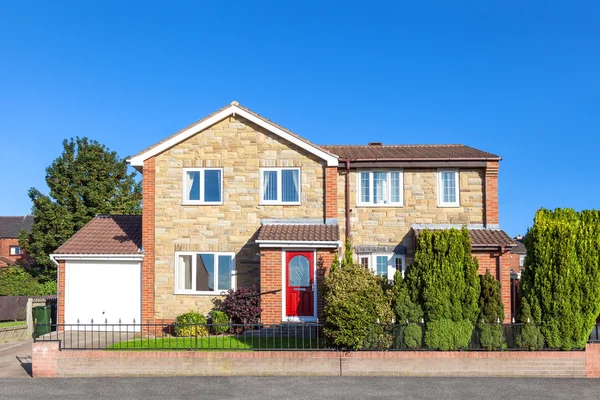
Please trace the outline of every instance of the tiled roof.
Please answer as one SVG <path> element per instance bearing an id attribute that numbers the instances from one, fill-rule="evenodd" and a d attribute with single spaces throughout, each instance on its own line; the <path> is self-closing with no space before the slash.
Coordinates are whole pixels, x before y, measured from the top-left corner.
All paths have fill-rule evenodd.
<path id="1" fill-rule="evenodd" d="M 516 244 L 516 246 L 511 249 L 511 253 L 516 254 L 526 254 L 526 248 L 523 242 L 522 242 L 518 240 L 514 240 L 514 241 Z"/>
<path id="2" fill-rule="evenodd" d="M 17 263 L 15 261 L 11 259 L 6 257 L 0 256 L 0 267 L 1 267 L 12 265 Z"/>
<path id="3" fill-rule="evenodd" d="M 27 215 L 25 216 L 0 216 L 0 238 L 17 238 L 21 230 L 30 231 L 33 223 L 33 215 Z"/>
<path id="4" fill-rule="evenodd" d="M 509 246 L 509 247 L 516 246 L 514 240 L 509 237 L 504 231 L 500 230 L 476 229 L 470 229 L 469 231 L 472 247 L 488 247 Z M 414 229 L 415 234 L 418 236 L 422 229 Z"/>
<path id="5" fill-rule="evenodd" d="M 98 215 L 89 222 L 54 252 L 56 254 L 135 254 L 139 253 L 142 246 L 142 219 L 141 215 Z"/>
<path id="6" fill-rule="evenodd" d="M 323 145 L 322 148 L 340 157 L 340 159 L 359 160 L 420 160 L 424 161 L 443 160 L 500 160 L 499 156 L 467 146 L 459 144 L 452 144 L 450 145 Z"/>
<path id="7" fill-rule="evenodd" d="M 339 229 L 338 225 L 328 225 L 290 224 L 273 224 L 271 225 L 263 225 L 260 229 L 257 240 L 293 242 L 298 241 L 323 242 L 333 242 L 339 240 Z"/>

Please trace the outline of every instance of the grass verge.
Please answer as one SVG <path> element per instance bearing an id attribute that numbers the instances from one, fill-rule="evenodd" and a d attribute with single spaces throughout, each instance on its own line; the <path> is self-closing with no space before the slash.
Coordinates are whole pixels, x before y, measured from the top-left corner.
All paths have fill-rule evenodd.
<path id="1" fill-rule="evenodd" d="M 324 349 L 324 343 L 315 339 L 268 337 L 249 336 L 219 335 L 220 336 L 188 337 L 161 337 L 146 339 L 134 339 L 127 341 L 115 343 L 108 348 L 112 350 L 189 350 L 212 351 L 243 350 L 290 350 L 313 349 Z"/>
<path id="2" fill-rule="evenodd" d="M 26 325 L 26 321 L 6 321 L 4 322 L 0 322 L 0 328 L 13 327 L 25 326 Z"/>

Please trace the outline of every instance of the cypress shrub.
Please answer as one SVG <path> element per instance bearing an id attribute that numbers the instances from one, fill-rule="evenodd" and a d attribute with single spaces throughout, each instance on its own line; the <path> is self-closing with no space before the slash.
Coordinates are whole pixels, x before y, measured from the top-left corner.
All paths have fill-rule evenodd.
<path id="1" fill-rule="evenodd" d="M 420 326 L 415 323 L 410 323 L 403 329 L 403 337 L 404 345 L 408 348 L 417 348 L 421 347 L 422 341 L 422 330 L 421 326 Z"/>
<path id="2" fill-rule="evenodd" d="M 406 271 L 406 280 L 412 302 L 420 305 L 426 322 L 425 344 L 429 347 L 450 350 L 467 347 L 472 335 L 474 325 L 480 312 L 478 302 L 480 291 L 480 284 L 478 276 L 478 261 L 472 257 L 469 231 L 464 228 L 460 230 L 453 229 L 436 231 L 423 230 L 418 238 L 414 262 Z"/>
<path id="3" fill-rule="evenodd" d="M 520 348 L 526 348 L 530 350 L 541 350 L 544 346 L 544 337 L 540 330 L 540 328 L 532 321 L 530 307 L 526 298 L 522 298 L 520 321 L 525 324 L 522 328 L 520 333 L 515 337 L 515 344 Z"/>
<path id="4" fill-rule="evenodd" d="M 480 343 L 481 347 L 491 350 L 501 348 L 504 343 L 504 332 L 501 323 L 504 319 L 504 307 L 501 296 L 501 285 L 490 273 L 488 269 L 485 274 L 480 277 L 480 284 L 481 290 L 479 300 L 480 313 L 477 328 Z"/>
<path id="5" fill-rule="evenodd" d="M 404 280 L 400 271 L 397 271 L 394 277 L 394 285 L 392 290 L 393 308 L 396 320 L 401 325 L 395 331 L 395 346 L 398 348 L 404 347 L 411 348 L 416 348 L 422 346 L 422 330 L 421 326 L 417 325 L 421 320 L 423 316 L 423 312 L 420 306 L 412 301 L 407 284 Z"/>
<path id="6" fill-rule="evenodd" d="M 553 211 L 541 209 L 536 213 L 533 226 L 526 235 L 525 242 L 528 251 L 520 285 L 522 298 L 527 300 L 531 313 L 530 321 L 534 323 L 541 323 L 541 330 L 549 347 L 562 349 L 581 348 L 585 346 L 600 310 L 600 212 L 595 210 L 577 212 L 571 209 L 557 209 Z"/>
<path id="7" fill-rule="evenodd" d="M 345 255 L 342 264 L 334 269 L 324 278 L 322 287 L 324 304 L 323 318 L 324 322 L 324 333 L 327 339 L 334 345 L 338 347 L 356 349 L 367 348 L 377 348 L 384 345 L 391 346 L 391 340 L 379 324 L 390 324 L 393 317 L 389 296 L 383 291 L 381 279 L 375 276 L 368 270 L 352 263 L 348 264 L 353 254 Z"/>

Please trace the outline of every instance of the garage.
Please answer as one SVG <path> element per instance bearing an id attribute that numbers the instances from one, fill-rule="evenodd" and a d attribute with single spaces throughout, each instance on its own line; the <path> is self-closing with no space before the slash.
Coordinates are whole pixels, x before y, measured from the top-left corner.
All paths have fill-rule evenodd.
<path id="1" fill-rule="evenodd" d="M 94 325 L 93 331 L 102 330 L 108 325 L 108 329 L 116 331 L 120 329 L 111 325 L 141 323 L 142 294 L 141 289 L 142 262 L 144 255 L 141 244 L 141 215 L 98 215 L 89 222 L 61 246 L 50 256 L 58 268 L 58 321 L 52 321 L 58 324 L 57 330 L 91 329 L 92 320 Z M 122 330 L 133 331 L 133 326 L 125 326 Z"/>

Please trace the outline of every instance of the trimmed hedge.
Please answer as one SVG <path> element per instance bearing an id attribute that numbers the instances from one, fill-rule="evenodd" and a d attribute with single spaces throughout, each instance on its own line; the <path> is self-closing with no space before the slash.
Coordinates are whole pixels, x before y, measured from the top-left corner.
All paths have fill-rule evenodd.
<path id="1" fill-rule="evenodd" d="M 217 334 L 221 334 L 226 332 L 230 329 L 229 322 L 229 317 L 226 312 L 217 310 L 213 310 L 210 314 L 211 325 L 211 329 L 212 333 Z"/>
<path id="2" fill-rule="evenodd" d="M 431 349 L 436 349 L 444 351 L 464 349 L 468 348 L 473 332 L 473 325 L 469 320 L 454 321 L 447 319 L 441 319 L 443 320 L 433 321 L 426 324 L 425 341 L 425 345 Z"/>

